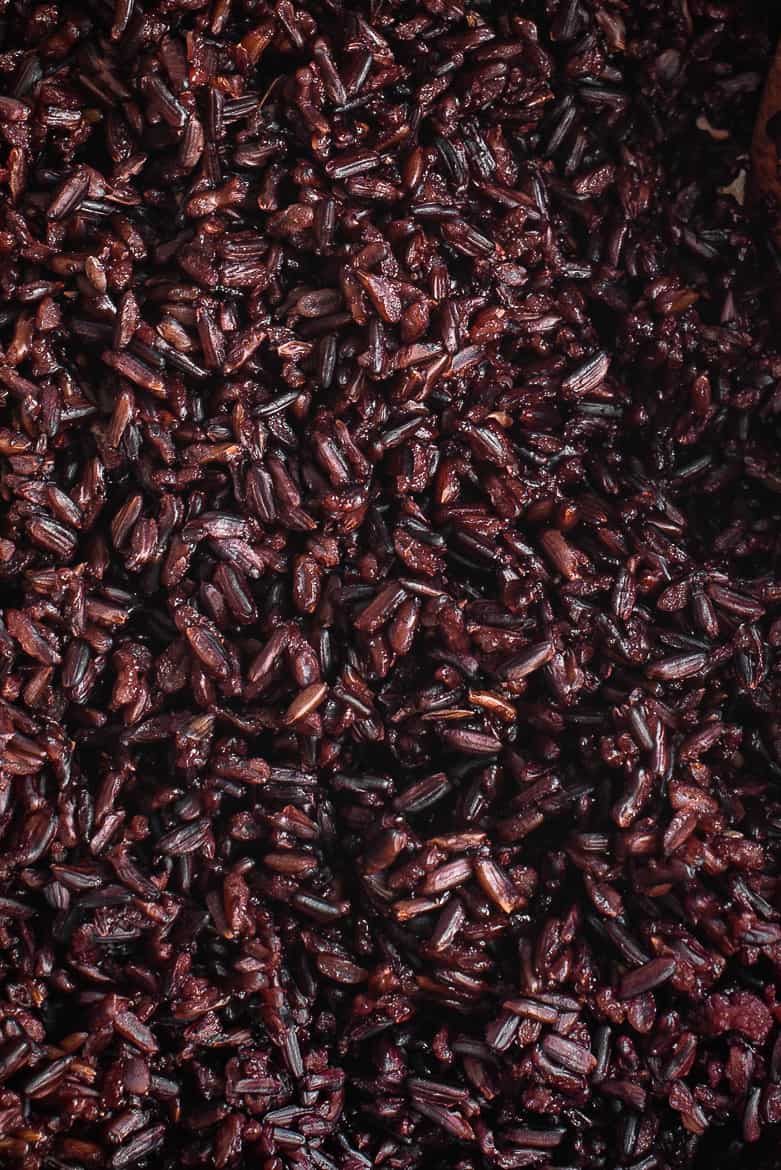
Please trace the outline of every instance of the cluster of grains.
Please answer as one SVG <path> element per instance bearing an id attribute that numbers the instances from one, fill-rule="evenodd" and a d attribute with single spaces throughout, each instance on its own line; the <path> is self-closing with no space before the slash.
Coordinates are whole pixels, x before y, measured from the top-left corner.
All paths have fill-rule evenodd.
<path id="1" fill-rule="evenodd" d="M 771 318 L 774 257 L 745 195 L 752 124 L 776 31 L 763 5 L 719 0 L 314 0 L 8 0 L 0 27 L 0 1163 L 21 1170 L 523 1170 L 776 1169 L 781 1080 L 781 365 Z"/>

